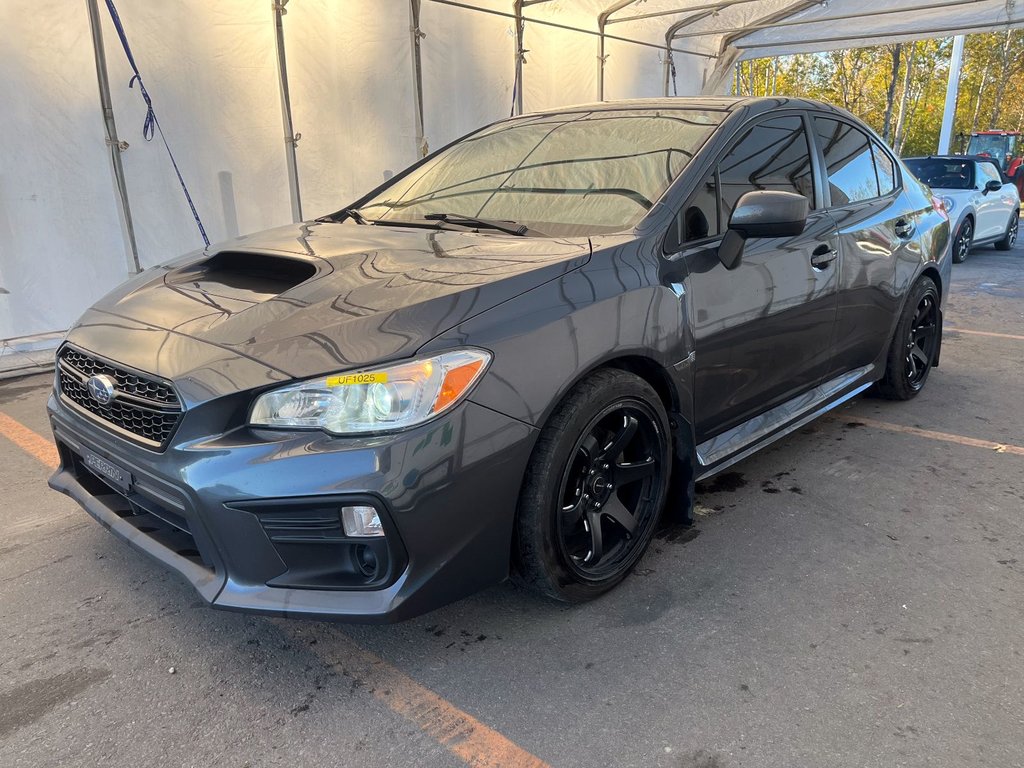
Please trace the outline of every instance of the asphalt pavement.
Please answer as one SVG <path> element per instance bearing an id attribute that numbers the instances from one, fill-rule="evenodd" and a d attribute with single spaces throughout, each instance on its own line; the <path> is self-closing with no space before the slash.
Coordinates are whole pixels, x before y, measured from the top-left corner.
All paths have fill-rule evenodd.
<path id="1" fill-rule="evenodd" d="M 701 486 L 696 527 L 664 529 L 635 573 L 608 597 L 584 606 L 556 605 L 506 584 L 404 624 L 368 627 L 273 619 L 213 611 L 183 582 L 111 536 L 69 500 L 45 488 L 48 467 L 44 405 L 51 377 L 39 376 L 0 384 L 0 566 L 0 766 L 479 766 L 662 766 L 676 768 L 950 766 L 1024 766 L 1024 340 L 1024 247 L 1005 253 L 982 247 L 954 270 L 942 359 L 921 396 L 907 404 L 860 398 Z"/>

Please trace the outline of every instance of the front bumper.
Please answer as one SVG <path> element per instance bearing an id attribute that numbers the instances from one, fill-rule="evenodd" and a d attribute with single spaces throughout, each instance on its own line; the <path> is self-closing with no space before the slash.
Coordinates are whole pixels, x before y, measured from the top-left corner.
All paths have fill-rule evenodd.
<path id="1" fill-rule="evenodd" d="M 434 422 L 396 435 L 336 439 L 321 433 L 237 429 L 220 436 L 174 442 L 163 454 L 141 448 L 99 426 L 51 395 L 47 410 L 62 461 L 49 486 L 71 497 L 109 530 L 186 578 L 206 601 L 218 608 L 294 617 L 326 618 L 368 622 L 402 620 L 433 609 L 504 579 L 508 573 L 512 531 L 519 488 L 536 435 L 535 428 L 468 401 Z M 321 535 L 326 512 L 347 503 L 371 503 L 379 509 L 388 535 L 376 551 L 386 566 L 361 579 L 350 556 L 361 541 Z M 130 473 L 130 487 L 119 487 L 85 464 L 87 454 L 100 457 Z M 317 529 L 319 533 L 281 538 L 282 526 L 287 530 Z"/>

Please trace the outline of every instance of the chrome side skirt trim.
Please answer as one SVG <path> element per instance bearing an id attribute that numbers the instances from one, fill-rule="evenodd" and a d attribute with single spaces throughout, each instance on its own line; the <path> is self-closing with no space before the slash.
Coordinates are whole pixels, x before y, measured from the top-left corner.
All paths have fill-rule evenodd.
<path id="1" fill-rule="evenodd" d="M 874 380 L 871 374 L 875 370 L 875 365 L 868 365 L 828 381 L 697 446 L 696 451 L 700 469 L 696 480 L 702 480 L 715 474 L 801 427 L 870 387 Z"/>

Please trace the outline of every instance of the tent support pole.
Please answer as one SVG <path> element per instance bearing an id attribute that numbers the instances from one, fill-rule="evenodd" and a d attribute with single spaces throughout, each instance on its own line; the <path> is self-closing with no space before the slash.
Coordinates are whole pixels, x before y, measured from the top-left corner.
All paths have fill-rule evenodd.
<path id="1" fill-rule="evenodd" d="M 948 154 L 950 145 L 958 95 L 959 82 L 965 37 L 961 34 L 955 36 L 950 61 L 944 109 L 939 141 L 938 154 L 943 155 Z"/>
<path id="2" fill-rule="evenodd" d="M 413 77 L 414 113 L 416 137 L 416 147 L 417 157 L 424 157 L 430 152 L 425 136 L 421 44 L 422 39 L 426 35 L 421 31 L 420 24 L 422 0 L 410 0 L 410 22 Z"/>
<path id="3" fill-rule="evenodd" d="M 523 67 L 525 51 L 523 47 L 524 37 L 523 0 L 514 0 L 513 9 L 515 20 L 515 93 L 514 114 L 521 115 L 523 111 Z"/>
<path id="4" fill-rule="evenodd" d="M 275 0 L 272 6 L 275 28 L 277 64 L 284 136 L 292 218 L 293 222 L 303 222 L 296 156 L 296 146 L 302 134 L 295 134 L 292 118 L 287 70 L 283 21 L 288 0 Z"/>
<path id="5" fill-rule="evenodd" d="M 140 272 L 141 268 L 121 156 L 121 152 L 128 148 L 128 144 L 119 140 L 113 111 L 101 24 L 97 0 L 86 0 L 91 31 L 100 101 L 105 125 L 106 141 L 110 154 L 111 167 L 119 201 L 119 215 L 125 247 L 126 265 L 130 274 Z"/>
<path id="6" fill-rule="evenodd" d="M 603 11 L 597 18 L 599 41 L 598 64 L 598 101 L 605 101 L 605 66 L 607 58 L 605 50 L 606 37 L 605 30 L 611 16 L 620 10 L 636 2 L 636 0 L 615 0 L 615 2 Z"/>

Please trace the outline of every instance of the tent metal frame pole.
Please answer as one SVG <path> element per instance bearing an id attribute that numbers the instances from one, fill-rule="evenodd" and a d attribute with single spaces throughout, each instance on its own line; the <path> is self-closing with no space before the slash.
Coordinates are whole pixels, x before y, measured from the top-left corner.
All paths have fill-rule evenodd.
<path id="1" fill-rule="evenodd" d="M 787 11 L 785 17 L 776 21 L 761 21 L 740 27 L 715 31 L 715 34 L 737 34 L 742 36 L 765 29 L 785 28 L 816 24 L 827 24 L 838 21 L 852 20 L 897 14 L 909 14 L 915 12 L 970 5 L 988 2 L 988 0 L 953 0 L 953 2 L 935 2 L 909 7 L 900 6 L 869 11 L 815 18 L 784 20 L 787 17 L 821 4 L 820 0 L 816 0 L 808 4 L 803 4 L 799 10 Z M 681 39 L 706 35 L 708 32 L 689 32 L 675 35 L 673 39 Z M 849 39 L 853 40 L 861 38 L 846 36 L 829 39 L 831 40 Z M 871 33 L 865 33 L 861 37 L 870 37 Z M 759 47 L 773 47 L 770 43 Z M 916 34 L 916 30 L 907 34 Z M 778 44 L 786 45 L 791 43 Z"/>
<path id="2" fill-rule="evenodd" d="M 429 153 L 429 149 L 425 134 L 424 103 L 423 86 L 421 41 L 425 36 L 420 27 L 422 0 L 410 0 L 410 25 L 413 77 L 414 114 L 416 137 L 416 151 L 418 157 L 424 157 Z"/>
<path id="3" fill-rule="evenodd" d="M 634 4 L 637 0 L 617 0 L 598 16 L 597 20 L 599 40 L 598 53 L 598 70 L 597 74 L 598 92 L 598 101 L 605 101 L 605 68 L 607 57 L 605 49 L 606 37 L 606 27 L 612 15 L 630 5 Z"/>
<path id="4" fill-rule="evenodd" d="M 737 5 L 762 1 L 760 0 L 723 0 L 719 2 L 697 4 L 635 15 L 609 20 L 608 25 L 633 22 L 648 19 L 706 10 L 719 11 Z"/>
<path id="5" fill-rule="evenodd" d="M 513 9 L 515 20 L 515 94 L 514 113 L 520 116 L 523 112 L 523 66 L 525 57 L 524 42 L 524 31 L 523 0 L 514 0 Z"/>
<path id="6" fill-rule="evenodd" d="M 287 13 L 286 6 L 289 0 L 274 0 L 272 7 L 275 29 L 277 67 L 278 75 L 284 137 L 292 219 L 296 223 L 303 221 L 297 164 L 296 147 L 302 135 L 295 132 L 292 117 L 287 69 L 283 21 L 283 16 Z"/>
<path id="7" fill-rule="evenodd" d="M 948 154 L 951 140 L 957 102 L 965 39 L 963 33 L 955 36 L 951 53 L 944 108 L 938 147 L 938 155 Z"/>
<path id="8" fill-rule="evenodd" d="M 425 1 L 438 4 L 510 19 L 515 19 L 515 14 L 498 10 L 476 6 L 456 0 L 427 0 Z M 596 37 L 600 34 L 596 30 L 582 28 L 538 18 L 523 17 L 523 21 L 532 24 L 579 33 Z M 663 50 L 664 46 L 660 43 L 645 41 L 606 33 L 606 39 L 618 41 L 654 49 Z M 710 58 L 717 58 L 712 54 L 675 48 L 675 52 Z M 524 0 L 523 8 L 535 3 L 548 2 L 552 0 Z"/>
<path id="9" fill-rule="evenodd" d="M 886 38 L 889 42 L 900 41 L 909 41 L 926 39 L 938 36 L 955 36 L 959 34 L 976 32 L 997 31 L 1021 27 L 1021 21 L 1014 21 L 998 23 L 990 21 L 967 25 L 958 25 L 953 27 L 941 26 L 926 28 L 920 28 L 902 33 L 898 33 Z M 864 38 L 852 38 L 848 35 L 806 39 L 781 43 L 765 44 L 750 43 L 736 46 L 739 50 L 780 48 L 795 45 L 839 42 L 847 40 L 856 40 Z M 864 33 L 863 37 L 872 37 L 872 33 Z M 974 3 L 980 0 L 969 0 Z"/>
<path id="10" fill-rule="evenodd" d="M 721 88 L 725 80 L 731 73 L 740 56 L 740 50 L 734 45 L 734 42 L 750 32 L 748 26 L 725 36 L 720 43 L 718 61 L 709 76 L 706 71 L 701 93 L 707 95 L 717 93 Z M 821 5 L 820 0 L 802 0 L 802 2 L 790 7 L 763 17 L 754 25 L 750 26 L 763 25 L 769 26 L 782 21 L 810 8 Z"/>
<path id="11" fill-rule="evenodd" d="M 106 143 L 109 150 L 111 166 L 119 202 L 119 216 L 125 248 L 126 265 L 130 274 L 141 272 L 141 267 L 121 155 L 128 147 L 128 142 L 119 141 L 112 104 L 101 22 L 97 0 L 86 0 L 89 17 L 100 101 L 105 125 Z"/>

